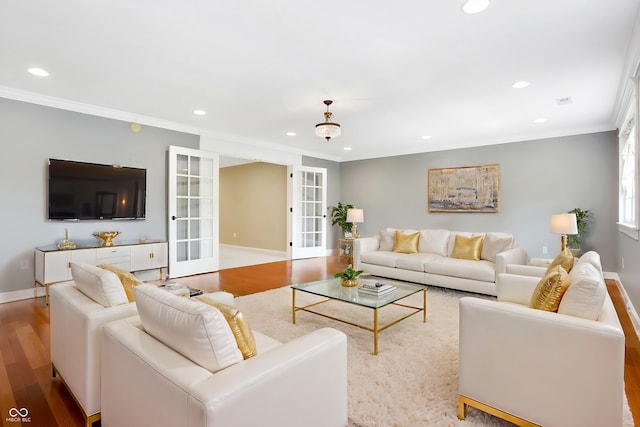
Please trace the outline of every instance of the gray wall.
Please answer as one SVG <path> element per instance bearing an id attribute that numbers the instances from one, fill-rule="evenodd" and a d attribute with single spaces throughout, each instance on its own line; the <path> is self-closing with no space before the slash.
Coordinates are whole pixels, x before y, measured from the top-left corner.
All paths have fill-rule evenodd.
<path id="1" fill-rule="evenodd" d="M 106 230 L 122 230 L 121 240 L 137 240 L 142 234 L 151 239 L 167 239 L 166 189 L 167 151 L 169 145 L 198 148 L 199 136 L 144 126 L 138 134 L 129 131 L 129 123 L 0 98 L 0 137 L 4 153 L 0 158 L 0 188 L 1 194 L 0 219 L 3 229 L 0 245 L 0 292 L 4 292 L 32 288 L 34 281 L 34 247 L 54 244 L 63 239 L 65 227 L 69 228 L 71 241 L 97 241 L 92 232 Z M 147 168 L 147 217 L 144 221 L 49 222 L 46 217 L 47 167 L 49 158 L 55 158 Z"/>
<path id="2" fill-rule="evenodd" d="M 618 233 L 618 246 L 619 256 L 618 273 L 626 291 L 633 304 L 636 311 L 640 314 L 640 242 L 633 239 L 621 233 Z M 622 268 L 621 261 L 624 258 L 624 268 Z"/>
<path id="3" fill-rule="evenodd" d="M 592 134 L 393 157 L 341 163 L 341 202 L 354 204 L 364 209 L 365 222 L 358 226 L 362 236 L 372 235 L 387 227 L 420 229 L 425 228 L 442 228 L 467 231 L 501 231 L 513 233 L 518 245 L 526 248 L 530 257 L 554 258 L 560 248 L 560 237 L 549 232 L 549 216 L 579 207 L 593 211 L 591 230 L 583 237 L 582 250 L 596 249 L 601 255 L 604 269 L 616 272 L 617 248 L 617 139 L 615 131 Z M 501 199 L 499 213 L 429 213 L 427 202 L 427 173 L 430 168 L 469 166 L 496 163 L 500 165 Z M 545 256 L 542 252 L 542 246 L 547 246 L 549 251 Z"/>

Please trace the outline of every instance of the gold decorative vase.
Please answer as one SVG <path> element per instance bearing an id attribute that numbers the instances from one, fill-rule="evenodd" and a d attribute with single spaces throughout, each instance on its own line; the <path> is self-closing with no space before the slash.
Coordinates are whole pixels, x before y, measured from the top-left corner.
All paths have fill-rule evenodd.
<path id="1" fill-rule="evenodd" d="M 354 287 L 358 285 L 358 279 L 350 279 L 342 278 L 341 281 L 341 285 L 345 287 Z"/>
<path id="2" fill-rule="evenodd" d="M 113 246 L 113 239 L 122 233 L 119 231 L 104 231 L 102 232 L 95 232 L 92 234 L 102 240 L 102 245 L 100 246 L 107 247 Z"/>

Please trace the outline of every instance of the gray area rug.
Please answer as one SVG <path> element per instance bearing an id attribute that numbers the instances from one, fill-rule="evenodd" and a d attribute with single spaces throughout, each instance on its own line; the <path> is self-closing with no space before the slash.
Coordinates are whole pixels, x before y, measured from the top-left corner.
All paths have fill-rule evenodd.
<path id="1" fill-rule="evenodd" d="M 348 337 L 348 390 L 350 427 L 396 426 L 400 427 L 427 426 L 508 426 L 513 425 L 470 407 L 465 422 L 457 419 L 458 309 L 458 298 L 471 294 L 431 287 L 427 290 L 427 322 L 423 323 L 420 313 L 393 326 L 379 335 L 379 355 L 373 356 L 373 333 L 307 312 L 297 312 L 297 324 L 292 324 L 291 314 L 292 292 L 289 286 L 261 293 L 237 298 L 236 305 L 243 313 L 253 329 L 280 341 L 285 342 L 322 327 L 330 327 L 343 331 Z M 319 311 L 340 316 L 361 324 L 372 325 L 372 310 L 340 302 L 332 301 L 315 307 Z M 391 306 L 381 310 L 379 316 L 381 325 L 404 314 L 406 310 Z M 297 292 L 297 305 L 318 301 L 318 297 Z M 422 292 L 401 301 L 421 307 L 422 297 Z M 625 410 L 625 426 L 634 426 L 628 405 Z M 357 290 L 345 288 L 345 292 L 357 292 Z"/>

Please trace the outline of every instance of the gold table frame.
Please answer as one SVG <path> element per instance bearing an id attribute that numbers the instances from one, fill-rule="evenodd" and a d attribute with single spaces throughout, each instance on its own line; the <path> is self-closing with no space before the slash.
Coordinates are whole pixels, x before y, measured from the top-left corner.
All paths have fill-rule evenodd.
<path id="1" fill-rule="evenodd" d="M 422 287 L 407 295 L 402 296 L 380 307 L 373 307 L 362 304 L 355 304 L 361 307 L 368 308 L 373 310 L 373 327 L 366 326 L 313 310 L 308 309 L 310 308 L 329 301 L 339 301 L 347 303 L 353 303 L 339 298 L 308 291 L 292 286 L 292 323 L 296 325 L 296 311 L 303 311 L 311 313 L 333 320 L 369 331 L 374 333 L 374 346 L 373 355 L 378 355 L 378 334 L 383 331 L 416 314 L 423 312 L 423 323 L 426 323 L 427 317 L 427 300 L 426 287 Z M 380 325 L 378 319 L 378 311 L 388 305 L 393 305 L 409 309 L 411 312 L 384 325 Z M 300 291 L 314 295 L 325 297 L 325 299 L 303 306 L 296 306 L 296 291 Z M 419 292 L 423 292 L 423 306 L 419 307 L 403 304 L 396 302 Z"/>

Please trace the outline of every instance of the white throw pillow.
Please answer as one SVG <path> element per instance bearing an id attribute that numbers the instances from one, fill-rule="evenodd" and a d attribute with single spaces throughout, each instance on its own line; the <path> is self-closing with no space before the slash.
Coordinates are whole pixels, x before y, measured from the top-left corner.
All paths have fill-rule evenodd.
<path id="1" fill-rule="evenodd" d="M 395 243 L 395 231 L 380 230 L 380 236 L 379 251 L 392 251 Z"/>
<path id="2" fill-rule="evenodd" d="M 419 252 L 436 254 L 445 257 L 447 256 L 447 251 L 450 232 L 449 230 L 443 230 L 440 229 L 436 230 L 420 230 Z"/>
<path id="3" fill-rule="evenodd" d="M 569 275 L 569 287 L 561 299 L 558 309 L 558 313 L 593 320 L 597 320 L 602 310 L 604 304 L 606 293 L 606 287 L 602 277 L 595 267 L 587 262 L 575 264 Z"/>
<path id="4" fill-rule="evenodd" d="M 71 270 L 72 276 L 78 290 L 99 304 L 105 307 L 109 307 L 127 303 L 129 302 L 121 282 L 117 275 L 114 273 L 86 263 L 74 263 L 71 263 Z"/>
<path id="5" fill-rule="evenodd" d="M 494 233 L 486 233 L 483 242 L 483 246 L 481 255 L 481 259 L 487 260 L 495 263 L 497 254 L 511 248 L 513 241 L 513 236 L 501 236 Z"/>
<path id="6" fill-rule="evenodd" d="M 236 340 L 223 314 L 216 308 L 198 301 L 180 297 L 152 285 L 142 284 L 134 288 L 135 298 L 139 315 L 144 329 L 151 335 L 175 351 L 199 365 L 213 372 L 220 370 L 243 360 L 243 356 L 237 345 Z"/>
<path id="7" fill-rule="evenodd" d="M 603 273 L 601 265 L 601 260 L 600 256 L 597 252 L 593 251 L 589 251 L 576 259 L 576 263 L 581 263 L 585 262 L 589 263 L 595 267 L 599 272 L 602 277 Z"/>

